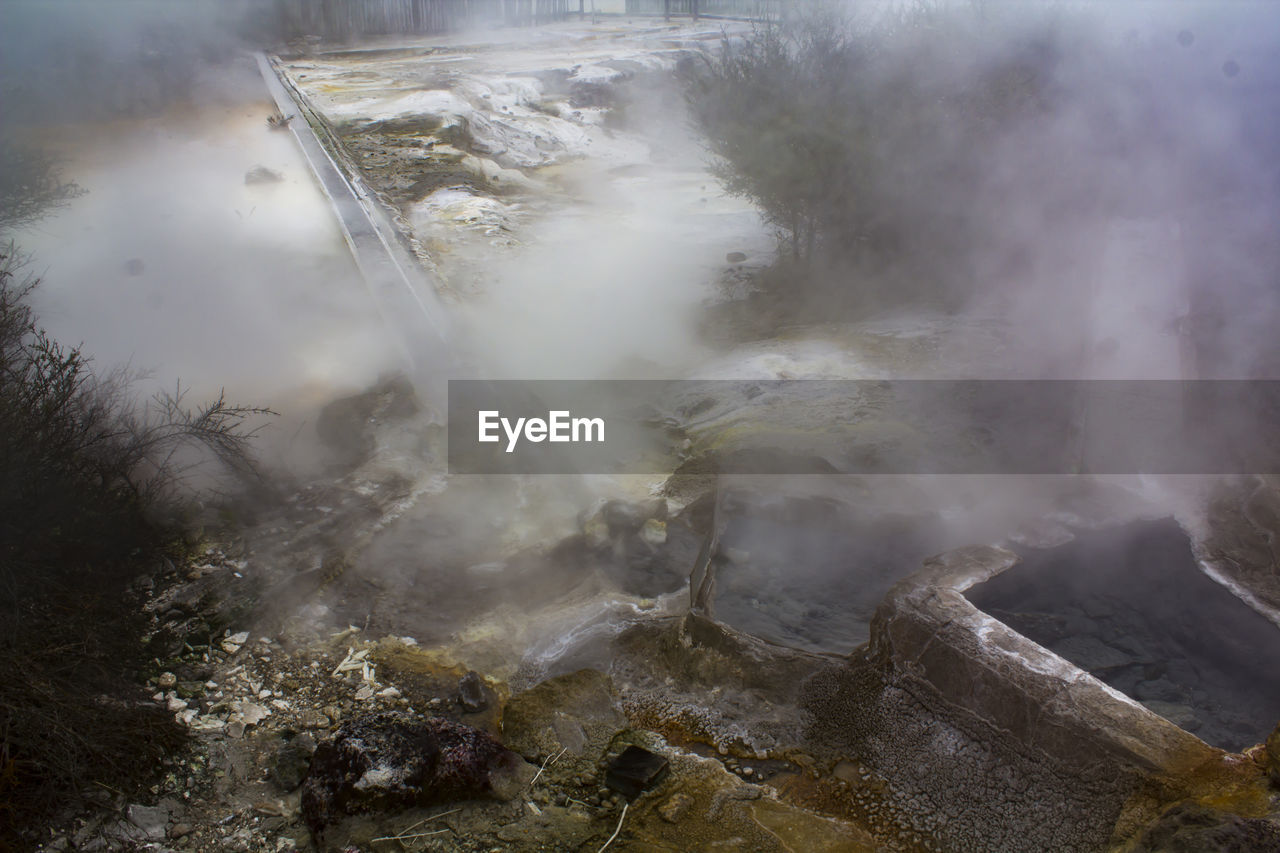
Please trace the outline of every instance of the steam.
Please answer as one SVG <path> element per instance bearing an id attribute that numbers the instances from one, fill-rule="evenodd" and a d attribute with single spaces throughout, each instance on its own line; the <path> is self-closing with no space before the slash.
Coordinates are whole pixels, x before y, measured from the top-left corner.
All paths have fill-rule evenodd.
<path id="1" fill-rule="evenodd" d="M 749 205 L 715 183 L 671 75 L 678 57 L 661 39 L 583 48 L 579 67 L 557 68 L 541 31 L 503 32 L 490 69 L 444 97 L 422 92 L 458 70 L 389 62 L 385 81 L 332 108 L 342 120 L 377 119 L 379 106 L 462 110 L 477 128 L 503 133 L 502 115 L 477 116 L 479 99 L 543 124 L 551 69 L 581 83 L 611 79 L 621 67 L 654 69 L 625 94 L 625 127 L 611 126 L 598 106 L 538 143 L 580 147 L 548 166 L 531 138 L 508 136 L 503 152 L 467 152 L 490 179 L 519 184 L 526 193 L 494 198 L 445 185 L 408 214 L 428 239 L 472 227 L 468 239 L 425 241 L 442 268 L 462 326 L 460 363 L 435 370 L 501 378 L 674 378 L 694 375 L 859 376 L 918 372 L 889 358 L 878 367 L 845 355 L 874 349 L 872 322 L 904 320 L 960 338 L 957 358 L 927 364 L 926 375 L 1040 378 L 1280 377 L 1275 290 L 1280 78 L 1274 59 L 1280 10 L 1270 3 L 1135 3 L 942 5 L 937 25 L 956 29 L 925 53 L 869 15 L 862 25 L 884 61 L 875 72 L 959 93 L 996 68 L 1030 69 L 1046 79 L 1046 107 L 1032 119 L 997 128 L 957 159 L 949 129 L 906 139 L 912 156 L 877 181 L 876 202 L 908 223 L 934 223 L 941 208 L 963 222 L 954 232 L 918 228 L 906 238 L 922 250 L 887 269 L 826 269 L 823 289 L 787 291 L 786 300 L 809 300 L 833 347 L 806 329 L 769 340 L 770 358 L 707 341 L 702 324 L 730 252 L 770 261 L 770 232 Z M 231 397 L 311 416 L 317 406 L 401 365 L 293 139 L 265 130 L 271 106 L 237 32 L 254 3 L 89 3 L 13 0 L 0 7 L 6 131 L 65 154 L 67 175 L 90 191 L 67 209 L 17 236 L 43 272 L 38 313 L 57 338 L 83 344 L 101 363 L 150 368 L 166 387 L 180 377 L 201 397 L 225 386 Z M 458 604 L 512 551 L 576 532 L 577 514 L 597 495 L 649 497 L 652 482 L 559 480 L 442 485 L 426 468 L 416 432 L 365 474 L 417 478 L 366 559 L 397 591 L 463 571 Z M 920 537 L 904 529 L 898 575 L 913 570 L 917 550 L 1027 535 L 1046 517 L 1067 525 L 1077 503 L 1126 513 L 1196 512 L 1185 482 L 1134 477 L 1099 490 L 1068 479 L 961 478 L 751 482 L 758 494 L 820 496 L 859 518 L 919 515 Z M 521 579 L 530 600 L 564 594 L 574 579 L 543 565 L 539 583 Z M 819 545 L 776 529 L 773 551 L 810 554 Z M 974 317 L 1003 324 L 999 340 L 965 336 Z M 245 185 L 245 173 L 259 164 L 282 174 L 280 184 Z M 451 555 L 444 568 L 421 567 L 428 544 Z M 977 182 L 952 181 L 940 162 L 973 168 Z M 688 34 L 694 47 L 714 45 L 714 26 Z M 423 533 L 430 521 L 449 528 L 435 539 Z M 903 300 L 923 291 L 937 300 Z"/>

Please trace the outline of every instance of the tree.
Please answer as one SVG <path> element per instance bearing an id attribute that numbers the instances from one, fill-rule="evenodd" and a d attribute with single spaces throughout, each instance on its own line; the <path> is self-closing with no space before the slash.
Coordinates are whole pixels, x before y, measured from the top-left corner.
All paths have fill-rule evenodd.
<path id="1" fill-rule="evenodd" d="M 50 210 L 65 205 L 86 191 L 73 182 L 65 181 L 61 178 L 57 157 L 18 143 L 11 139 L 0 138 L 0 233 L 28 224 L 47 214 Z M 9 259 L 14 256 L 10 250 Z"/>

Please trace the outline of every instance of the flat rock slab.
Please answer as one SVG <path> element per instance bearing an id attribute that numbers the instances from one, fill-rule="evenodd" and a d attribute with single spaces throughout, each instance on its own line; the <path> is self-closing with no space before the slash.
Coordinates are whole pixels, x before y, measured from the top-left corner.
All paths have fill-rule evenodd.
<path id="1" fill-rule="evenodd" d="M 540 761 L 565 753 L 557 763 L 577 764 L 573 759 L 584 758 L 592 769 L 614 735 L 627 726 L 626 718 L 615 708 L 611 681 L 600 671 L 585 669 L 549 679 L 511 698 L 502 712 L 504 738 L 509 747 L 529 759 Z"/>

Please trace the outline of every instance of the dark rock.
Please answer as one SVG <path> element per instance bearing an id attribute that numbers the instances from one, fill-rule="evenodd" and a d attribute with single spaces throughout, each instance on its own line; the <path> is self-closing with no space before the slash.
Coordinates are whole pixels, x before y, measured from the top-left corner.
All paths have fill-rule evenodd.
<path id="1" fill-rule="evenodd" d="M 311 758 L 317 747 L 316 741 L 308 734 L 303 733 L 295 736 L 280 746 L 272 760 L 269 768 L 272 781 L 286 792 L 292 791 L 302 784 L 310 766 Z"/>
<path id="2" fill-rule="evenodd" d="M 479 675 L 473 671 L 469 671 L 459 680 L 459 702 L 466 713 L 477 713 L 487 709 L 489 702 L 484 684 Z"/>
<path id="3" fill-rule="evenodd" d="M 419 403 L 411 383 L 404 376 L 398 375 L 382 381 L 367 392 L 336 400 L 322 408 L 317 421 L 317 432 L 321 440 L 336 453 L 341 464 L 353 466 L 361 464 L 371 456 L 376 446 L 375 429 L 378 423 L 402 421 L 419 412 Z"/>
<path id="4" fill-rule="evenodd" d="M 143 834 L 147 840 L 157 841 L 164 838 L 166 829 L 169 819 L 170 809 L 162 805 L 158 806 L 148 806 L 136 804 L 128 806 L 127 815 L 129 822 Z"/>
<path id="5" fill-rule="evenodd" d="M 607 770 L 605 782 L 608 788 L 621 794 L 629 800 L 633 800 L 641 793 L 658 783 L 668 770 L 668 762 L 666 758 L 634 745 L 630 745 L 611 762 Z"/>
<path id="6" fill-rule="evenodd" d="M 145 271 L 145 264 L 141 258 L 132 258 L 125 262 L 124 269 L 130 276 L 141 276 Z"/>
<path id="7" fill-rule="evenodd" d="M 329 825 L 347 815 L 373 811 L 394 810 L 483 797 L 509 798 L 519 792 L 533 775 L 533 768 L 484 732 L 437 717 L 417 718 L 400 712 L 386 712 L 359 717 L 342 724 L 333 736 L 319 743 L 302 790 L 302 813 L 313 834 L 319 835 Z"/>
<path id="8" fill-rule="evenodd" d="M 611 536 L 618 536 L 637 533 L 648 518 L 652 517 L 652 513 L 656 512 L 656 506 L 647 506 L 620 500 L 610 500 L 603 505 L 601 512 L 601 516 L 606 525 Z"/>
<path id="9" fill-rule="evenodd" d="M 246 172 L 244 181 L 246 185 L 252 185 L 283 182 L 284 178 L 280 173 L 267 167 L 261 165 L 257 165 Z"/>
<path id="10" fill-rule="evenodd" d="M 726 255 L 726 261 L 729 263 L 740 263 L 746 260 L 747 257 L 745 253 L 739 252 L 731 252 Z"/>
<path id="11" fill-rule="evenodd" d="M 1202 853 L 1206 851 L 1230 851 L 1234 853 L 1273 853 L 1280 848 L 1280 827 L 1274 822 L 1257 818 L 1247 818 L 1209 808 L 1193 802 L 1183 802 L 1175 805 L 1163 814 L 1143 835 L 1134 849 L 1134 853 Z"/>

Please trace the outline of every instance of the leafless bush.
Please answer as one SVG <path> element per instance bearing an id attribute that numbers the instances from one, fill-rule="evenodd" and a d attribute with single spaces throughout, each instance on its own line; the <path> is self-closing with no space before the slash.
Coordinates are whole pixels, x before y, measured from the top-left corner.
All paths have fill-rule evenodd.
<path id="1" fill-rule="evenodd" d="M 130 581 L 154 571 L 164 557 L 183 559 L 188 504 L 198 493 L 193 476 L 212 465 L 237 482 L 257 478 L 250 442 L 266 409 L 230 404 L 224 396 L 192 408 L 181 387 L 141 403 L 134 392 L 136 376 L 123 369 L 96 376 L 82 351 L 55 342 L 36 322 L 27 299 L 35 283 L 19 276 L 21 260 L 11 248 L 0 256 L 0 666 L 8 675 L 0 680 L 0 825 L 19 830 L 94 782 L 115 791 L 139 786 L 155 769 L 166 748 L 182 739 L 172 719 L 144 696 L 136 675 L 146 658 L 139 602 L 129 596 Z"/>
<path id="2" fill-rule="evenodd" d="M 0 232 L 32 222 L 54 208 L 58 208 L 86 191 L 73 182 L 62 179 L 57 158 L 47 152 L 19 144 L 12 139 L 0 138 Z"/>

